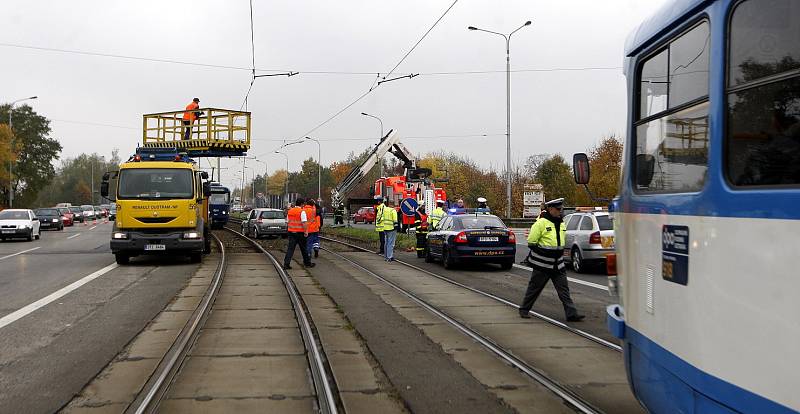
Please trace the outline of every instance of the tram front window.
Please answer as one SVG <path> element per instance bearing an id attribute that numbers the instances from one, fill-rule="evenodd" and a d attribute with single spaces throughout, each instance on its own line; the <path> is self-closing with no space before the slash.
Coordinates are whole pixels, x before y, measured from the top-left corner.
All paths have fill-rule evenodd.
<path id="1" fill-rule="evenodd" d="M 221 205 L 222 204 L 228 204 L 229 202 L 229 195 L 227 194 L 212 194 L 209 198 L 209 204 Z"/>

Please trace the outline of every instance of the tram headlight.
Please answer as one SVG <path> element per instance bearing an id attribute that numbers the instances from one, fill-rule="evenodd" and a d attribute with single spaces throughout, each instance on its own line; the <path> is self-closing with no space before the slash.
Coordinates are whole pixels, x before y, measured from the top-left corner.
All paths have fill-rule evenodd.
<path id="1" fill-rule="evenodd" d="M 114 239 L 121 240 L 128 239 L 128 234 L 123 232 L 115 232 L 112 234 L 112 238 Z"/>
<path id="2" fill-rule="evenodd" d="M 183 238 L 186 239 L 198 239 L 201 237 L 200 233 L 193 231 L 189 232 L 185 232 L 183 235 Z"/>

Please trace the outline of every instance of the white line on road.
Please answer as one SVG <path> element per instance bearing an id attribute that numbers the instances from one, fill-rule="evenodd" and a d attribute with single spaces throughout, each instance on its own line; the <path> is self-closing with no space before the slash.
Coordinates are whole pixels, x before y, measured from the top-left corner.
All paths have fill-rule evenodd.
<path id="1" fill-rule="evenodd" d="M 37 247 L 21 251 L 17 253 L 12 254 L 1 257 L 0 256 L 0 260 L 1 260 L 15 256 L 22 254 L 39 249 L 42 246 L 38 247 Z"/>
<path id="2" fill-rule="evenodd" d="M 20 319 L 75 290 L 87 283 L 97 278 L 118 267 L 118 264 L 112 262 L 112 264 L 94 272 L 71 284 L 18 310 L 0 318 L 0 329 Z"/>
<path id="3" fill-rule="evenodd" d="M 89 228 L 89 230 L 93 230 L 94 229 L 98 226 L 96 225 L 92 226 L 94 227 Z"/>
<path id="4" fill-rule="evenodd" d="M 67 237 L 67 239 L 71 239 L 77 237 L 81 235 L 81 233 L 77 233 L 77 234 Z"/>
<path id="5" fill-rule="evenodd" d="M 610 291 L 609 290 L 608 286 L 596 283 L 585 281 L 585 280 L 567 277 L 568 281 L 579 284 L 587 286 L 606 291 Z M 528 271 L 532 270 L 531 268 L 516 264 L 515 263 L 513 267 Z"/>

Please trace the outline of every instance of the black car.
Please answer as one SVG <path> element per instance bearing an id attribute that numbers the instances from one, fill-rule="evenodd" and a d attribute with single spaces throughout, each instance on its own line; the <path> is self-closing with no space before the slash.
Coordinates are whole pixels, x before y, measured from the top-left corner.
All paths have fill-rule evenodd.
<path id="1" fill-rule="evenodd" d="M 82 223 L 86 220 L 85 219 L 83 211 L 80 207 L 69 207 L 69 209 L 73 214 L 73 222 L 76 223 Z"/>
<path id="2" fill-rule="evenodd" d="M 41 208 L 34 211 L 40 223 L 40 230 L 48 228 L 51 229 L 62 230 L 64 229 L 64 225 L 62 220 L 60 211 L 56 208 Z"/>
<path id="3" fill-rule="evenodd" d="M 463 262 L 499 263 L 503 269 L 511 269 L 515 261 L 516 245 L 516 238 L 514 234 L 503 222 L 499 217 L 491 214 L 470 214 L 447 216 L 441 220 L 436 231 L 430 232 L 427 236 L 427 246 L 425 252 L 425 262 L 432 262 L 436 259 L 441 259 L 446 269 Z"/>

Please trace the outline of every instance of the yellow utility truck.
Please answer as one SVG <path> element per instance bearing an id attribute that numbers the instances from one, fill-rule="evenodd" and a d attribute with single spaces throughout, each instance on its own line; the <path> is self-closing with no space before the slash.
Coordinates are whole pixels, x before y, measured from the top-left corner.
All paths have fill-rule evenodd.
<path id="1" fill-rule="evenodd" d="M 127 264 L 131 257 L 144 254 L 187 255 L 192 262 L 200 262 L 204 253 L 210 253 L 210 225 L 207 198 L 210 194 L 210 185 L 207 172 L 200 170 L 196 162 L 175 148 L 138 148 L 135 154 L 116 171 L 106 173 L 101 184 L 101 195 L 116 203 L 117 213 L 112 232 L 110 246 L 118 264 Z M 110 180 L 117 182 L 115 194 L 109 194 Z"/>

